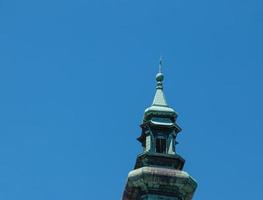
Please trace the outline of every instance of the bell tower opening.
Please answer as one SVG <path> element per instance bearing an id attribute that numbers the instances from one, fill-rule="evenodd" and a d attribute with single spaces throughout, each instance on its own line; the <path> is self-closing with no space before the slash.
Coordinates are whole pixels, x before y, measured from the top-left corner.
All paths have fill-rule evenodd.
<path id="1" fill-rule="evenodd" d="M 156 153 L 160 153 L 164 154 L 167 153 L 166 143 L 166 139 L 165 138 L 161 138 L 160 137 L 156 138 L 156 142 L 155 140 L 156 146 L 155 144 L 156 148 Z"/>

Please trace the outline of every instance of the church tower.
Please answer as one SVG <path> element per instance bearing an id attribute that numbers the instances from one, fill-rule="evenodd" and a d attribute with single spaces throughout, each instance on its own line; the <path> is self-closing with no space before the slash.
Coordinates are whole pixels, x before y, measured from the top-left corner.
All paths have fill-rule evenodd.
<path id="1" fill-rule="evenodd" d="M 163 90 L 163 84 L 164 76 L 161 71 L 161 62 L 160 60 L 159 72 L 156 76 L 157 85 L 156 87 L 156 91 L 152 105 L 145 110 L 142 124 L 140 126 L 142 130 L 140 137 L 137 139 L 141 144 L 143 149 L 142 153 L 138 155 L 135 165 L 134 170 L 130 171 L 125 189 L 123 195 L 122 200 L 191 200 L 197 185 L 196 181 L 186 172 L 183 169 L 185 161 L 181 156 L 177 154 L 175 145 L 177 144 L 176 139 L 177 136 L 181 130 L 176 121 L 177 117 L 177 113 L 167 104 Z"/>

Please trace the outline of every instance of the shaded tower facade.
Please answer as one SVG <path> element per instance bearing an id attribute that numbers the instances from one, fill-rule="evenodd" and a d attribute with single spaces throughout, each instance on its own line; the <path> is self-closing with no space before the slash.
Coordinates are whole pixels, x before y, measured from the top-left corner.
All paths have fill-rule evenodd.
<path id="1" fill-rule="evenodd" d="M 137 139 L 141 144 L 143 149 L 142 153 L 138 155 L 135 165 L 134 170 L 130 171 L 123 195 L 122 200 L 191 200 L 196 189 L 197 185 L 196 181 L 186 172 L 183 169 L 185 161 L 176 151 L 176 138 L 181 129 L 176 122 L 177 116 L 175 110 L 168 106 L 163 90 L 163 84 L 164 76 L 160 71 L 156 76 L 157 85 L 156 87 L 156 91 L 152 105 L 145 110 L 142 124 L 140 126 L 142 130 L 140 137 Z"/>

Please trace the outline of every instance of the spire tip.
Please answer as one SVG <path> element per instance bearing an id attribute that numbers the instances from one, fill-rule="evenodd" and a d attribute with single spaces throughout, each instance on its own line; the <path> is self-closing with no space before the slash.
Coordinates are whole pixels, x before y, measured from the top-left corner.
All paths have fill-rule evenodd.
<path id="1" fill-rule="evenodd" d="M 164 77 L 163 73 L 162 72 L 163 57 L 161 55 L 159 63 L 159 71 L 156 76 L 156 81 L 161 83 L 163 81 Z"/>
<path id="2" fill-rule="evenodd" d="M 159 73 L 162 73 L 162 66 L 163 58 L 164 57 L 160 56 L 159 65 Z"/>

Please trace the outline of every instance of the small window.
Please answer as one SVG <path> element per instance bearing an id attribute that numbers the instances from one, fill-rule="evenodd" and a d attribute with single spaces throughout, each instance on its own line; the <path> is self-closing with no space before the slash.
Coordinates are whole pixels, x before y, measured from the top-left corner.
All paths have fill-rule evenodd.
<path id="1" fill-rule="evenodd" d="M 166 153 L 166 139 L 160 138 L 156 138 L 156 152 L 159 153 Z"/>

